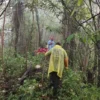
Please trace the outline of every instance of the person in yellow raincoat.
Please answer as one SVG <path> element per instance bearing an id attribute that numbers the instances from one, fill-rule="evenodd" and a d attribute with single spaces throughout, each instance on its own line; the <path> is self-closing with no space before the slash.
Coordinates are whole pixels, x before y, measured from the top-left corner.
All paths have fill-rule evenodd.
<path id="1" fill-rule="evenodd" d="M 65 66 L 68 70 L 68 57 L 66 52 L 61 46 L 59 42 L 57 43 L 56 44 L 56 45 L 51 49 L 47 52 L 45 53 L 45 57 L 46 56 L 50 55 L 50 59 L 48 71 L 48 75 L 50 78 L 50 83 L 49 88 L 53 87 L 53 96 L 56 96 L 57 94 L 58 89 L 60 80 L 61 77 L 62 79 L 62 75 L 64 67 Z"/>

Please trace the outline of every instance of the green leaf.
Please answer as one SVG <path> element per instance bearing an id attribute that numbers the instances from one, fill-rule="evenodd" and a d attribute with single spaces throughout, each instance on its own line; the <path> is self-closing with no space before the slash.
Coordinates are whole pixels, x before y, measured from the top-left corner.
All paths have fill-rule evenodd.
<path id="1" fill-rule="evenodd" d="M 71 0 L 67 0 L 67 5 L 70 1 Z"/>
<path id="2" fill-rule="evenodd" d="M 78 0 L 78 1 L 77 5 L 80 6 L 82 5 L 83 1 L 84 0 Z"/>
<path id="3" fill-rule="evenodd" d="M 67 39 L 66 38 L 67 43 L 71 43 L 69 42 L 74 38 L 75 34 L 70 34 L 72 35 L 69 35 Z"/>
<path id="4" fill-rule="evenodd" d="M 74 14 L 76 10 L 75 8 L 74 8 L 70 16 L 72 17 Z"/>
<path id="5" fill-rule="evenodd" d="M 86 38 L 82 38 L 81 36 L 80 41 L 85 44 L 86 42 Z"/>

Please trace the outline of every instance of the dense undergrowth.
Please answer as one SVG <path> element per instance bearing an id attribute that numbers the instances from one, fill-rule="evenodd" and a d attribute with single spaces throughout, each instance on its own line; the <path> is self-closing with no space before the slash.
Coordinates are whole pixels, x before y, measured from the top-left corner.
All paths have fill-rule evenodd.
<path id="1" fill-rule="evenodd" d="M 26 58 L 21 56 L 22 55 L 17 55 L 17 57 L 15 57 L 12 55 L 5 56 L 4 59 L 6 70 L 5 77 L 6 75 L 6 80 L 5 82 L 1 75 L 1 79 L 2 79 L 0 82 L 0 100 L 43 100 L 42 98 L 44 97 L 44 100 L 50 100 L 48 97 L 48 95 L 52 94 L 52 89 L 49 89 L 45 90 L 45 88 L 48 84 L 49 80 L 47 77 L 47 69 L 48 65 L 47 60 L 44 60 L 44 55 L 31 56 L 29 53 L 27 56 L 27 60 Z M 98 88 L 94 85 L 83 83 L 82 77 L 82 73 L 79 71 L 73 71 L 73 70 L 69 68 L 68 70 L 64 70 L 63 78 L 62 79 L 61 86 L 59 90 L 58 99 L 61 100 L 100 100 L 100 88 Z M 40 72 L 33 74 L 29 75 L 24 81 L 23 85 L 18 84 L 18 78 L 20 78 L 23 73 L 24 71 L 25 73 L 26 66 L 30 63 L 32 63 L 32 68 L 34 69 L 37 64 L 39 64 L 41 65 L 43 70 Z M 3 68 L 4 67 L 0 66 L 0 70 L 2 73 Z M 5 87 L 3 85 L 6 83 L 7 86 Z M 8 88 L 5 88 L 7 87 L 8 85 Z"/>

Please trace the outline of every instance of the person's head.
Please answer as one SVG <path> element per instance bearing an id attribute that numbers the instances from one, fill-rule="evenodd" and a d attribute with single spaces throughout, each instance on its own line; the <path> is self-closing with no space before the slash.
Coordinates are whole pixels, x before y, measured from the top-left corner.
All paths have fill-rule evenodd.
<path id="1" fill-rule="evenodd" d="M 60 42 L 57 42 L 56 45 L 60 45 L 61 46 Z"/>
<path id="2" fill-rule="evenodd" d="M 51 38 L 49 39 L 53 41 L 55 39 L 53 37 L 49 37 Z"/>

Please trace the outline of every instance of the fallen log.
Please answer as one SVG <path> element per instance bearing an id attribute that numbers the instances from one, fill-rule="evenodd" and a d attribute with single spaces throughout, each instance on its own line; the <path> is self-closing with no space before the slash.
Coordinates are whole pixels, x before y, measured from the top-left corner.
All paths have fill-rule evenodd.
<path id="1" fill-rule="evenodd" d="M 21 78 L 17 79 L 19 80 L 19 84 L 22 85 L 23 85 L 25 79 L 29 76 L 35 75 L 36 73 L 41 72 L 42 72 L 42 69 L 40 65 L 36 65 L 36 66 L 33 70 L 32 65 L 33 64 L 30 64 L 26 71 L 24 73 Z"/>
<path id="2" fill-rule="evenodd" d="M 32 64 L 30 64 L 30 65 L 22 76 L 22 77 L 17 80 L 19 80 L 19 84 L 22 85 L 23 85 L 23 83 L 27 76 L 28 76 L 32 69 Z"/>

